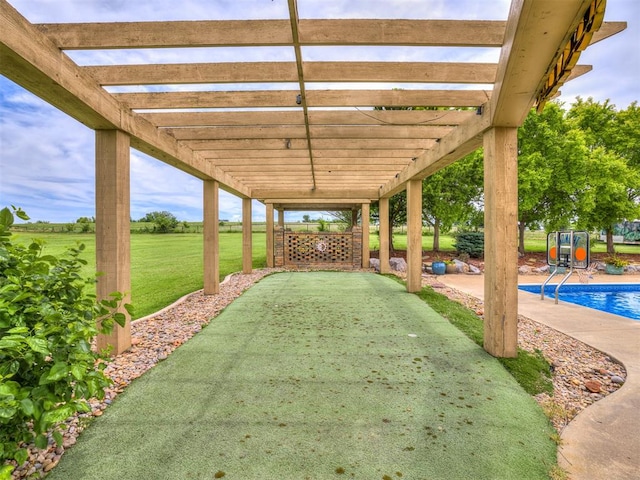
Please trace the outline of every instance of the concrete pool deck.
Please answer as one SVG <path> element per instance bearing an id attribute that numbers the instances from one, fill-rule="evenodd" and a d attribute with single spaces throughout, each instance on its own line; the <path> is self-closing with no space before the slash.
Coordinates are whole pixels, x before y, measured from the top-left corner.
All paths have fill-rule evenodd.
<path id="1" fill-rule="evenodd" d="M 553 296 L 541 300 L 539 295 L 518 290 L 518 313 L 537 322 L 564 333 L 601 351 L 623 364 L 627 373 L 626 381 L 622 388 L 581 412 L 562 432 L 562 444 L 559 451 L 558 463 L 568 471 L 572 480 L 588 480 L 599 478 L 622 480 L 637 478 L 640 474 L 640 322 L 588 308 L 561 301 L 556 305 Z M 444 275 L 437 278 L 441 283 L 480 299 L 484 299 L 484 275 Z M 595 275 L 589 283 L 640 283 L 640 275 Z M 542 284 L 547 276 L 520 275 L 519 284 Z M 577 283 L 579 278 L 575 275 L 569 283 Z M 557 283 L 561 278 L 551 283 Z"/>

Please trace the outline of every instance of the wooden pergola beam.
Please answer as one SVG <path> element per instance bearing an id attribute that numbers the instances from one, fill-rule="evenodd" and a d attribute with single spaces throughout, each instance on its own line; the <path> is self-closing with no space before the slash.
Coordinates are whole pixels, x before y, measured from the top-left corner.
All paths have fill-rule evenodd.
<path id="1" fill-rule="evenodd" d="M 151 85 L 225 83 L 298 83 L 298 74 L 295 62 L 240 62 L 238 63 L 198 63 L 86 66 L 81 68 L 94 78 L 102 86 Z M 467 62 L 461 63 L 439 62 L 304 62 L 303 67 L 305 82 L 376 82 L 490 84 L 494 82 L 497 69 L 497 64 Z"/>
<path id="2" fill-rule="evenodd" d="M 311 126 L 310 127 L 311 139 L 364 139 L 368 138 L 411 139 L 436 139 L 441 138 L 451 132 L 454 127 L 448 126 L 390 126 L 386 125 L 372 126 L 353 126 L 349 125 L 337 126 Z M 169 133 L 178 140 L 247 139 L 307 139 L 307 132 L 304 125 L 299 126 L 279 125 L 275 126 L 269 125 L 238 127 L 234 126 L 167 128 L 163 130 Z"/>
<path id="3" fill-rule="evenodd" d="M 436 126 L 440 125 L 451 126 L 457 125 L 473 116 L 476 112 L 465 110 L 428 111 L 413 110 L 393 111 L 389 110 L 383 111 L 370 110 L 358 111 L 312 110 L 308 115 L 310 125 L 327 126 L 334 125 L 341 126 L 378 125 L 401 126 Z M 304 125 L 304 116 L 301 110 L 295 111 L 264 111 L 204 112 L 200 111 L 180 112 L 143 113 L 139 114 L 159 127 L 218 126 L 255 126 L 276 124 L 281 125 Z"/>
<path id="4" fill-rule="evenodd" d="M 338 148 L 342 153 L 334 156 L 348 155 L 352 151 L 386 151 L 390 157 L 397 156 L 392 152 L 400 152 L 399 155 L 415 156 L 408 151 L 418 149 L 423 150 L 432 147 L 436 142 L 432 139 L 314 139 L 314 149 L 315 153 L 326 151 L 329 155 Z M 297 156 L 300 150 L 306 150 L 306 141 L 299 139 L 227 139 L 225 140 L 196 140 L 184 141 L 183 143 L 193 150 L 200 151 L 204 150 L 211 151 L 227 151 L 239 152 L 243 150 L 261 150 L 265 152 L 265 157 L 272 155 L 267 151 L 275 151 L 282 152 L 282 157 Z"/>
<path id="5" fill-rule="evenodd" d="M 51 39 L 59 48 L 72 50 L 88 49 L 163 48 L 229 46 L 279 46 L 292 44 L 291 28 L 286 20 L 213 21 L 182 21 L 40 24 L 36 27 Z M 502 21 L 477 20 L 329 19 L 304 19 L 298 21 L 300 44 L 305 46 L 362 45 L 452 46 L 501 47 L 506 23 Z M 119 35 L 112 35 L 115 30 Z"/>
<path id="6" fill-rule="evenodd" d="M 412 90 L 408 89 L 396 90 L 339 90 L 307 90 L 306 95 L 307 104 L 311 107 L 372 107 L 376 106 L 399 107 L 413 107 L 417 106 L 434 107 L 448 106 L 453 107 L 476 107 L 488 101 L 491 96 L 491 90 Z M 250 91 L 207 91 L 114 93 L 113 97 L 132 109 L 176 109 L 199 108 L 262 108 L 297 107 L 296 98 L 298 92 L 294 90 L 254 90 Z"/>

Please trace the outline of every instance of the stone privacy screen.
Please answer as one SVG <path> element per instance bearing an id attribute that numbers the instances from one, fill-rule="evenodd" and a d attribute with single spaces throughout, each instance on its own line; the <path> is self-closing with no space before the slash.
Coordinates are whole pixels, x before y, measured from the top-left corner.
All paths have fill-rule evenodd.
<path id="1" fill-rule="evenodd" d="M 362 261 L 362 228 L 354 227 L 344 232 L 297 232 L 286 230 L 277 226 L 274 230 L 274 244 L 275 266 L 282 266 L 304 268 L 360 268 Z"/>

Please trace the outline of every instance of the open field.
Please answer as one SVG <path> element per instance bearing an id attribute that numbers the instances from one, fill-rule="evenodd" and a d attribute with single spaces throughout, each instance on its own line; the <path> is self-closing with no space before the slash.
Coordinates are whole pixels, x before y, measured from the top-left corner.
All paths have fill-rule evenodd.
<path id="1" fill-rule="evenodd" d="M 203 288 L 202 233 L 177 233 L 173 234 L 131 234 L 132 270 L 132 301 L 136 310 L 135 319 L 160 310 L 185 294 Z M 89 277 L 95 270 L 95 238 L 93 233 L 61 233 L 20 231 L 15 233 L 16 239 L 23 243 L 29 243 L 31 238 L 41 238 L 46 242 L 45 253 L 58 255 L 79 242 L 85 244 L 86 249 L 83 257 L 88 263 L 83 273 Z M 220 241 L 220 278 L 242 269 L 242 236 L 238 233 L 230 233 L 221 228 Z M 254 230 L 253 237 L 253 268 L 262 268 L 266 266 L 266 256 L 265 233 Z M 528 252 L 545 252 L 546 238 L 544 232 L 529 232 L 525 244 Z M 451 235 L 442 235 L 440 241 L 441 251 L 453 253 L 455 240 Z M 398 250 L 406 249 L 406 234 L 401 231 L 394 234 L 394 247 Z M 640 254 L 640 245 L 616 245 L 618 253 L 633 254 Z M 379 238 L 377 232 L 372 231 L 370 238 L 370 248 L 376 251 L 379 247 Z M 432 250 L 433 237 L 427 233 L 423 237 L 423 250 Z M 596 242 L 591 249 L 595 253 L 605 253 L 604 243 Z M 298 224 L 302 228 L 307 228 L 314 224 Z"/>
<path id="2" fill-rule="evenodd" d="M 132 302 L 135 307 L 135 318 L 145 316 L 166 306 L 186 294 L 202 288 L 203 284 L 203 243 L 201 234 L 188 234 L 144 235 L 131 235 L 131 256 Z M 14 236 L 21 242 L 27 244 L 34 236 L 46 242 L 44 253 L 58 255 L 63 253 L 67 248 L 75 246 L 77 242 L 84 244 L 86 248 L 83 257 L 88 263 L 82 274 L 90 277 L 95 271 L 95 238 L 93 234 L 42 233 L 35 235 L 20 232 Z M 222 234 L 220 236 L 220 279 L 231 273 L 242 270 L 242 236 L 238 234 Z M 253 233 L 253 268 L 262 268 L 266 266 L 265 233 Z"/>

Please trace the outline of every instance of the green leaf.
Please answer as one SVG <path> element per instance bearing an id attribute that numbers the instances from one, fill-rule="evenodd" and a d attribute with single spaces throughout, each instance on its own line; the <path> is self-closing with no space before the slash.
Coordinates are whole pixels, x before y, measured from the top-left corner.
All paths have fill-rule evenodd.
<path id="1" fill-rule="evenodd" d="M 49 355 L 50 351 L 48 347 L 48 343 L 45 339 L 41 338 L 34 337 L 32 338 L 27 338 L 26 342 L 33 351 L 40 353 L 44 355 Z"/>
<path id="2" fill-rule="evenodd" d="M 12 473 L 14 469 L 15 468 L 11 465 L 2 465 L 4 466 L 0 466 L 0 480 L 11 480 L 12 478 Z"/>
<path id="3" fill-rule="evenodd" d="M 55 430 L 56 431 L 53 431 L 52 435 L 55 441 L 58 446 L 62 445 L 64 440 L 62 435 L 59 431 Z"/>
<path id="4" fill-rule="evenodd" d="M 36 436 L 35 440 L 35 444 L 37 448 L 41 449 L 45 449 L 48 445 L 48 441 L 46 436 L 42 434 L 40 434 Z"/>
<path id="5" fill-rule="evenodd" d="M 55 409 L 47 412 L 43 413 L 43 422 L 49 425 L 52 425 L 64 421 L 75 413 L 75 408 L 70 404 L 65 404 Z"/>
<path id="6" fill-rule="evenodd" d="M 15 414 L 17 410 L 13 407 L 0 407 L 0 418 L 11 419 Z"/>
<path id="7" fill-rule="evenodd" d="M 22 342 L 19 341 L 13 338 L 1 338 L 0 341 L 0 350 L 4 349 L 9 350 L 9 349 L 13 349 L 20 346 Z"/>
<path id="8" fill-rule="evenodd" d="M 56 362 L 49 372 L 47 376 L 47 381 L 52 382 L 57 381 L 66 377 L 69 371 L 67 364 L 63 362 Z"/>
<path id="9" fill-rule="evenodd" d="M 113 314 L 113 318 L 116 323 L 122 327 L 124 327 L 126 323 L 126 316 L 122 313 L 118 313 L 120 312 Z"/>
<path id="10" fill-rule="evenodd" d="M 30 220 L 30 218 L 21 208 L 17 208 L 17 210 L 12 204 L 12 208 L 14 208 L 15 215 L 22 220 L 26 221 Z"/>
<path id="11" fill-rule="evenodd" d="M 18 466 L 22 465 L 27 459 L 28 457 L 28 453 L 27 449 L 23 448 L 21 448 L 16 451 L 14 455 L 14 458 L 18 464 Z"/>
<path id="12" fill-rule="evenodd" d="M 7 381 L 0 384 L 0 396 L 11 397 L 16 397 L 19 393 L 19 389 L 20 385 L 16 382 L 12 381 Z"/>
<path id="13" fill-rule="evenodd" d="M 82 364 L 73 364 L 70 369 L 72 376 L 78 380 L 82 380 L 85 374 L 85 370 L 86 370 L 85 366 Z"/>
<path id="14" fill-rule="evenodd" d="M 21 326 L 19 327 L 15 327 L 7 331 L 6 333 L 11 334 L 22 334 L 29 333 L 29 329 L 27 327 Z"/>
<path id="15" fill-rule="evenodd" d="M 21 408 L 25 415 L 32 417 L 34 414 L 35 410 L 34 405 L 31 399 L 27 398 L 21 400 Z"/>
<path id="16" fill-rule="evenodd" d="M 26 299 L 34 297 L 34 295 L 30 292 L 24 291 L 26 292 L 22 292 L 17 295 L 12 299 L 11 300 L 12 303 L 17 303 L 21 302 Z"/>
<path id="17" fill-rule="evenodd" d="M 13 225 L 14 221 L 14 217 L 9 208 L 6 207 L 1 210 L 0 211 L 0 226 L 7 228 L 7 229 Z"/>

